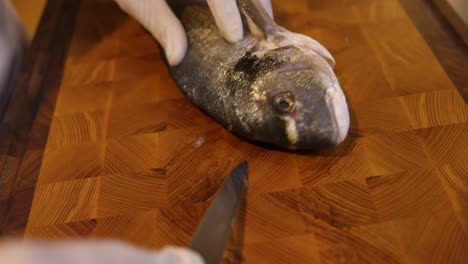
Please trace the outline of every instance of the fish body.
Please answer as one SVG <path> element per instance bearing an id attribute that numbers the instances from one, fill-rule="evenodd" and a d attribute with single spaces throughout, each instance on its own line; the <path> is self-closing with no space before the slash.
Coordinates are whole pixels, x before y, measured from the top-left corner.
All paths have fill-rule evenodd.
<path id="1" fill-rule="evenodd" d="M 345 138 L 349 128 L 349 114 L 344 94 L 333 71 L 334 61 L 329 52 L 317 42 L 305 36 L 290 32 L 274 23 L 259 12 L 265 10 L 244 8 L 244 12 L 249 16 L 245 24 L 252 23 L 257 26 L 262 35 L 250 33 L 237 43 L 230 43 L 225 40 L 219 31 L 208 7 L 202 4 L 185 5 L 179 13 L 179 17 L 187 33 L 188 49 L 184 58 L 178 66 L 168 68 L 178 87 L 189 100 L 216 121 L 233 133 L 248 140 L 289 149 L 311 149 L 324 146 L 340 144 Z"/>

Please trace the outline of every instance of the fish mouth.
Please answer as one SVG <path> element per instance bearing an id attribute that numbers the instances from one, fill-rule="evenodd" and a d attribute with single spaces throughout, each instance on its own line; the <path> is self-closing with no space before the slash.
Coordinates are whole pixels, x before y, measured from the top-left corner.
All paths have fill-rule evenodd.
<path id="1" fill-rule="evenodd" d="M 349 112 L 345 97 L 343 92 L 339 90 L 330 90 L 325 95 L 325 100 L 328 118 L 328 124 L 329 128 L 326 134 L 322 134 L 322 136 L 318 136 L 308 140 L 302 137 L 298 124 L 299 121 L 292 115 L 282 117 L 284 124 L 285 134 L 289 144 L 285 147 L 291 150 L 297 150 L 312 149 L 324 147 L 337 146 L 341 144 L 346 139 L 349 128 Z"/>
<path id="2" fill-rule="evenodd" d="M 329 141 L 332 145 L 336 146 L 342 143 L 346 139 L 349 129 L 349 122 L 350 124 L 349 116 L 349 112 L 345 97 L 343 91 L 340 89 L 333 89 L 335 90 L 328 91 L 326 95 L 327 99 L 326 101 L 328 108 L 330 119 L 330 123 L 332 127 L 332 132 L 329 137 Z"/>

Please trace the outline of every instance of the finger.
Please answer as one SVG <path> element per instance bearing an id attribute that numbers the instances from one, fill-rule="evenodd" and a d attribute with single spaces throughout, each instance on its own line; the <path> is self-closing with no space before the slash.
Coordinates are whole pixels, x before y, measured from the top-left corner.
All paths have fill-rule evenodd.
<path id="1" fill-rule="evenodd" d="M 207 0 L 210 9 L 212 13 L 216 23 L 219 29 L 225 38 L 230 42 L 235 42 L 240 41 L 243 37 L 243 27 L 241 18 L 239 10 L 237 6 L 236 0 Z"/>
<path id="2" fill-rule="evenodd" d="M 165 246 L 158 254 L 157 263 L 170 263 L 191 264 L 200 264 L 204 263 L 202 257 L 196 252 L 186 248 L 173 246 Z"/>
<path id="3" fill-rule="evenodd" d="M 167 58 L 168 62 L 171 66 L 175 66 L 179 64 L 185 55 L 187 48 L 187 39 L 184 28 L 181 23 L 164 0 L 115 0 L 123 10 L 138 21 L 141 25 L 147 29 L 163 48 Z"/>

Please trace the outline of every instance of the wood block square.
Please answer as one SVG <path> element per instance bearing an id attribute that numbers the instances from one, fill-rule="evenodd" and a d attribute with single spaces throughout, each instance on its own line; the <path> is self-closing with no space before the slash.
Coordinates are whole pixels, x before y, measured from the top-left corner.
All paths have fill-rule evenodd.
<path id="1" fill-rule="evenodd" d="M 141 25 L 140 23 L 128 16 L 127 16 L 117 25 L 117 30 L 111 33 L 112 37 L 121 38 L 127 38 L 133 36 L 138 36 L 142 34 L 148 34 L 145 30 Z"/>
<path id="2" fill-rule="evenodd" d="M 159 47 L 157 42 L 149 32 L 145 32 L 145 34 L 140 34 L 136 36 L 118 38 L 117 43 L 117 56 L 120 58 L 129 57 L 127 58 L 143 57 L 148 58 L 161 59 L 161 51 Z"/>
<path id="3" fill-rule="evenodd" d="M 161 76 L 147 76 L 136 80 L 116 82 L 112 82 L 111 86 L 113 91 L 112 102 L 112 107 L 131 106 L 138 102 L 141 104 L 153 102 L 158 102 L 164 100 L 179 99 L 183 98 L 183 95 L 175 85 L 163 87 L 161 85 Z"/>
<path id="4" fill-rule="evenodd" d="M 11 126 L 4 123 L 0 123 L 0 154 L 6 154 L 10 145 L 14 135 L 13 130 L 13 129 Z"/>
<path id="5" fill-rule="evenodd" d="M 245 157 L 226 141 L 222 138 L 223 130 L 216 126 L 215 128 L 201 130 L 197 133 L 191 135 L 191 137 L 200 135 L 198 139 L 188 138 L 189 142 L 178 143 L 174 149 L 171 143 L 161 139 L 163 152 L 163 160 L 167 160 L 168 185 L 170 196 L 171 206 L 188 203 L 203 203 L 207 201 L 217 193 L 221 185 L 229 174 Z M 172 143 L 176 140 L 172 139 Z"/>
<path id="6" fill-rule="evenodd" d="M 320 261 L 317 248 L 318 249 L 320 246 L 315 239 L 314 235 L 309 234 L 309 235 L 296 236 L 279 239 L 277 239 L 262 243 L 257 243 L 246 245 L 244 249 L 244 263 L 319 263 Z"/>
<path id="7" fill-rule="evenodd" d="M 261 194 L 261 195 L 247 197 L 246 206 L 244 233 L 245 235 L 244 240 L 246 245 L 251 243 L 266 242 L 276 239 L 298 235 L 303 235 L 306 229 L 303 217 L 300 212 L 298 206 L 297 199 L 299 192 L 292 190 L 282 192 Z"/>
<path id="8" fill-rule="evenodd" d="M 348 138 L 345 142 L 336 148 L 325 149 L 315 154 L 299 156 L 298 161 L 299 174 L 305 187 L 309 187 L 347 180 L 355 179 L 358 180 L 373 175 L 372 167 L 365 154 L 365 151 L 362 139 L 356 139 Z"/>
<path id="9" fill-rule="evenodd" d="M 162 71 L 166 71 L 166 66 L 161 58 L 147 58 L 143 57 L 137 58 L 138 57 L 132 58 L 119 58 L 114 60 L 115 64 L 115 73 L 113 81 L 134 80 L 137 75 L 140 79 L 149 76 L 156 76 Z"/>
<path id="10" fill-rule="evenodd" d="M 48 99 L 45 103 L 40 105 L 30 133 L 28 145 L 27 146 L 28 150 L 43 150 L 46 148 L 47 140 L 50 130 L 51 123 L 53 118 L 52 112 L 53 108 L 53 104 L 56 103 L 55 99 Z"/>
<path id="11" fill-rule="evenodd" d="M 142 135 L 112 138 L 107 141 L 104 170 L 104 175 L 115 174 L 122 174 L 147 171 L 147 170 L 155 168 L 160 168 L 161 163 L 159 157 L 158 134 L 142 134 Z"/>
<path id="12" fill-rule="evenodd" d="M 359 22 L 353 13 L 352 8 L 320 8 L 322 9 L 310 8 L 306 3 L 299 3 L 290 5 L 302 6 L 289 11 L 289 5 L 283 5 L 274 10 L 276 22 L 291 31 L 296 33 L 303 34 L 316 40 L 329 50 L 333 56 L 337 52 L 350 48 L 363 45 L 366 41 L 359 26 Z M 301 19 L 288 19 L 288 17 L 300 15 L 307 18 L 307 20 Z"/>
<path id="13" fill-rule="evenodd" d="M 129 106 L 134 105 L 136 101 L 141 104 L 153 102 L 167 101 L 174 102 L 181 102 L 174 99 L 182 99 L 186 100 L 177 86 L 173 84 L 168 86 L 167 82 L 168 76 L 167 78 L 163 72 L 158 75 L 153 75 L 147 76 L 134 80 L 114 82 L 109 85 L 113 88 L 112 107 Z"/>
<path id="14" fill-rule="evenodd" d="M 337 63 L 335 68 L 335 72 L 342 88 L 344 90 L 348 103 L 352 104 L 360 102 L 384 98 L 391 97 L 393 96 L 393 92 L 382 70 L 379 62 L 373 52 L 372 48 L 367 44 L 354 47 L 337 52 L 333 55 Z"/>
<path id="15" fill-rule="evenodd" d="M 270 192 L 284 191 L 290 189 L 297 189 L 302 187 L 301 177 L 299 176 L 298 167 L 295 156 L 290 154 L 278 151 L 270 151 L 258 149 L 254 149 L 249 155 L 248 159 L 249 163 L 248 188 L 247 190 L 249 194 L 253 195 Z"/>
<path id="16" fill-rule="evenodd" d="M 457 222 L 450 208 L 446 207 L 432 212 L 422 212 L 422 214 L 413 217 L 384 222 L 377 224 L 353 227 L 348 230 L 339 230 L 346 235 L 340 235 L 339 241 L 343 237 L 354 237 L 349 243 L 358 244 L 352 240 L 363 241 L 372 246 L 372 250 L 356 250 L 357 253 L 364 252 L 369 260 L 358 262 L 377 263 L 425 263 L 429 262 L 452 263 L 463 263 L 467 259 L 468 245 L 460 226 Z M 387 257 L 381 260 L 375 259 L 379 254 Z M 336 252 L 342 251 L 341 246 L 333 249 Z M 317 244 L 322 245 L 321 241 L 317 235 Z"/>
<path id="17" fill-rule="evenodd" d="M 93 62 L 97 63 L 104 60 L 111 60 L 115 58 L 117 54 L 118 42 L 115 38 L 110 38 L 105 35 L 110 32 L 104 32 L 95 25 L 89 24 L 86 27 L 79 25 L 75 34 L 69 48 L 68 55 L 65 61 L 65 66 L 71 66 L 75 64 L 89 63 Z M 86 21 L 92 23 L 98 19 L 93 18 Z"/>
<path id="18" fill-rule="evenodd" d="M 155 232 L 158 227 L 158 223 L 157 218 L 158 214 L 157 210 L 150 210 L 146 211 L 143 211 L 117 216 L 98 218 L 95 230 L 95 235 L 97 239 L 109 239 L 120 240 L 142 247 L 147 248 L 152 246 L 151 241 L 156 238 Z M 147 224 L 149 223 L 155 223 L 153 224 Z"/>
<path id="19" fill-rule="evenodd" d="M 467 162 L 468 150 L 467 146 L 468 138 L 468 123 L 464 123 L 460 124 L 424 129 L 419 131 L 418 134 L 422 142 L 427 155 L 436 166 L 460 162 Z"/>
<path id="20" fill-rule="evenodd" d="M 47 150 L 61 148 L 65 146 L 100 142 L 105 139 L 108 114 L 106 111 L 98 110 L 99 111 L 83 112 L 61 116 L 55 116 L 52 121 L 47 142 Z"/>
<path id="21" fill-rule="evenodd" d="M 368 135 L 382 133 L 406 131 L 413 129 L 404 106 L 400 101 L 399 98 L 387 98 L 389 99 L 375 100 L 353 104 L 350 107 L 351 117 L 350 130 L 361 135 Z"/>
<path id="22" fill-rule="evenodd" d="M 401 226 L 399 221 L 385 221 L 380 223 L 358 226 L 354 226 L 344 231 L 346 237 L 351 238 L 350 243 L 354 240 L 360 241 L 361 244 L 372 245 L 371 249 L 373 253 L 370 257 L 371 258 L 383 256 L 386 260 L 381 263 L 401 263 L 401 260 L 404 259 L 404 252 L 401 240 L 402 238 L 402 233 Z M 379 261 L 370 261 L 370 263 L 379 263 Z M 335 249 L 340 251 L 340 248 Z"/>
<path id="23" fill-rule="evenodd" d="M 80 179 L 76 180 L 56 183 L 37 186 L 35 191 L 34 198 L 28 222 L 28 226 L 50 225 L 86 220 L 97 216 L 97 207 L 99 186 L 101 181 L 101 177 L 94 177 L 92 178 Z"/>
<path id="24" fill-rule="evenodd" d="M 409 95 L 417 93 L 434 91 L 439 90 L 451 89 L 455 90 L 456 89 L 442 67 L 438 64 L 419 63 L 419 64 L 392 66 L 384 67 L 384 71 L 385 75 L 396 95 L 400 96 Z"/>
<path id="25" fill-rule="evenodd" d="M 367 157 L 371 165 L 374 175 L 386 175 L 404 171 L 418 171 L 430 168 L 430 161 L 425 152 L 419 137 L 416 132 L 412 131 L 404 132 L 388 134 L 382 134 L 369 136 L 363 139 L 363 142 Z"/>
<path id="26" fill-rule="evenodd" d="M 316 22 L 309 25 L 314 26 L 314 24 L 322 25 L 321 26 L 329 24 L 330 25 L 359 25 L 359 22 L 356 16 L 351 7 L 354 4 L 332 4 L 328 6 L 326 5 L 332 1 L 328 1 L 327 3 L 312 3 L 306 0 L 307 1 L 297 1 L 302 5 L 306 6 L 303 8 L 298 8 L 291 13 L 295 13 L 306 14 L 307 20 L 311 22 Z M 362 3 L 364 0 L 358 1 Z M 277 8 L 281 10 L 285 8 Z"/>
<path id="27" fill-rule="evenodd" d="M 168 208 L 160 209 L 157 221 L 159 223 L 157 233 L 152 241 L 156 246 L 161 247 L 171 245 L 186 247 L 190 243 L 197 228 L 202 220 L 203 216 L 205 215 L 208 204 L 190 204 L 186 205 Z"/>
<path id="28" fill-rule="evenodd" d="M 99 60 L 94 62 L 86 62 L 66 65 L 63 73 L 63 77 L 61 83 L 62 86 L 68 86 L 72 87 L 106 83 L 107 82 L 114 80 L 116 75 L 115 70 L 115 66 L 116 62 L 113 60 Z"/>
<path id="29" fill-rule="evenodd" d="M 97 222 L 95 219 L 89 219 L 87 220 L 79 221 L 67 223 L 59 224 L 47 225 L 31 226 L 27 228 L 25 234 L 25 238 L 29 239 L 40 240 L 49 240 L 53 241 L 60 240 L 65 240 L 88 239 L 93 237 Z"/>
<path id="30" fill-rule="evenodd" d="M 46 184 L 79 179 L 99 176 L 103 173 L 105 150 L 105 143 L 92 143 L 88 144 L 72 145 L 46 151 L 43 158 L 41 169 L 38 179 L 38 184 Z"/>
<path id="31" fill-rule="evenodd" d="M 128 103 L 122 101 L 110 110 L 108 138 L 119 136 L 158 132 L 170 129 L 177 129 L 211 125 L 214 123 L 208 116 L 202 113 L 199 109 L 186 99 L 173 99 L 156 102 L 149 102 L 137 105 Z M 126 93 L 122 92 L 117 98 L 123 98 Z M 156 87 L 155 89 L 162 89 L 162 87 Z M 131 125 L 129 125 L 129 120 L 132 120 Z M 162 92 L 157 90 L 157 93 Z M 155 96 L 154 98 L 162 96 Z M 149 98 L 147 100 L 153 100 Z"/>
<path id="32" fill-rule="evenodd" d="M 131 136 L 113 138 L 108 140 L 105 161 L 105 174 L 139 172 L 156 168 L 165 168 L 169 167 L 169 174 L 172 174 L 172 170 L 182 170 L 179 172 L 188 173 L 183 171 L 185 167 L 184 162 L 186 162 L 185 158 L 192 160 L 191 155 L 199 155 L 198 158 L 201 159 L 208 157 L 212 157 L 218 153 L 227 153 L 230 151 L 234 152 L 234 148 L 224 143 L 217 144 L 226 132 L 218 126 L 208 126 L 206 127 L 197 127 L 182 129 L 169 130 L 158 133 L 146 134 Z M 217 159 L 223 158 L 223 156 L 218 156 Z M 236 156 L 231 153 L 232 157 Z"/>
<path id="33" fill-rule="evenodd" d="M 80 112 L 87 112 L 101 110 L 110 108 L 111 104 L 112 92 L 108 84 L 104 83 L 103 84 L 78 86 L 72 86 L 68 87 L 62 86 L 59 92 L 54 112 L 55 117 Z"/>
<path id="34" fill-rule="evenodd" d="M 308 23 L 311 27 L 301 28 L 298 24 L 297 28 L 301 30 L 293 31 L 310 37 L 316 40 L 328 50 L 336 60 L 336 67 L 341 70 L 346 68 L 341 67 L 344 62 L 343 59 L 337 60 L 336 56 L 340 53 L 352 48 L 366 45 L 366 40 L 359 26 L 353 23 L 347 24 L 343 24 L 330 22 L 326 21 L 312 21 Z M 297 20 L 289 21 L 289 23 L 296 21 L 302 25 L 305 23 Z M 288 29 L 295 27 L 288 27 Z"/>
<path id="35" fill-rule="evenodd" d="M 107 138 L 112 138 L 120 136 L 128 136 L 137 134 L 152 133 L 158 132 L 166 129 L 168 117 L 167 116 L 167 109 L 162 108 L 161 104 L 152 102 L 153 103 L 148 103 L 136 105 L 129 105 L 113 107 L 110 111 L 108 126 L 108 131 Z"/>
<path id="36" fill-rule="evenodd" d="M 109 1 L 83 1 L 80 5 L 80 15 L 76 17 L 75 28 L 75 35 L 78 35 L 80 39 L 90 35 L 106 36 L 110 35 L 113 31 L 118 31 L 118 26 L 128 19 L 128 15 L 123 11 L 120 8 L 115 2 Z"/>
<path id="37" fill-rule="evenodd" d="M 410 96 L 400 97 L 407 111 L 413 128 L 425 128 L 446 125 L 461 123 L 464 123 L 468 121 L 468 106 L 460 95 L 456 89 L 446 89 L 437 91 L 411 95 Z"/>
<path id="38" fill-rule="evenodd" d="M 401 235 L 401 244 L 403 248 L 405 262 L 418 263 L 426 263 L 430 262 L 439 263 L 465 263 L 468 258 L 468 242 L 462 227 L 455 216 L 451 211 L 450 206 L 436 210 L 426 211 L 426 213 L 412 218 L 403 220 L 398 222 Z"/>
<path id="39" fill-rule="evenodd" d="M 401 21 L 393 21 L 382 23 L 363 26 L 364 33 L 368 35 L 369 43 L 375 51 L 384 68 L 390 66 L 398 66 L 424 63 L 431 64 L 438 64 L 438 61 L 427 44 L 412 23 L 406 19 Z M 385 35 L 381 33 L 385 31 Z"/>
<path id="40" fill-rule="evenodd" d="M 16 184 L 16 190 L 23 190 L 34 187 L 38 181 L 38 177 L 43 161 L 43 154 L 44 150 L 28 150 L 25 154 L 22 161 L 20 170 L 18 173 L 18 178 Z M 0 165 L 1 163 L 1 157 L 0 159 Z"/>
<path id="41" fill-rule="evenodd" d="M 446 193 L 434 170 L 422 170 L 415 172 L 403 172 L 391 175 L 371 177 L 367 179 L 367 183 L 371 192 L 375 206 L 382 221 L 385 221 L 397 218 L 403 218 L 418 215 L 416 214 L 436 212 L 451 206 Z"/>
<path id="42" fill-rule="evenodd" d="M 8 156 L 6 153 L 0 153 L 0 165 L 3 169 L 5 163 Z"/>
<path id="43" fill-rule="evenodd" d="M 362 24 L 378 24 L 384 22 L 393 22 L 402 21 L 411 22 L 408 16 L 398 0 L 379 0 L 377 1 L 363 1 L 352 6 L 354 12 Z"/>
<path id="44" fill-rule="evenodd" d="M 194 232 L 202 217 L 203 209 L 201 205 L 188 205 L 183 207 L 175 207 L 156 210 L 142 211 L 134 213 L 98 219 L 95 231 L 95 237 L 102 239 L 113 239 L 122 240 L 147 249 L 158 250 L 165 246 L 181 246 L 186 247 L 192 238 Z"/>
<path id="45" fill-rule="evenodd" d="M 5 222 L 7 221 L 6 213 L 9 207 L 9 198 L 0 198 L 0 211 L 2 214 L 2 230 L 7 229 L 6 226 Z M 5 233 L 7 233 L 6 231 Z"/>
<path id="46" fill-rule="evenodd" d="M 1 227 L 4 235 L 9 232 L 24 229 L 26 227 L 31 206 L 33 200 L 35 188 L 31 187 L 20 190 L 15 190 L 7 200 L 0 200 L 0 206 L 1 218 L 3 222 Z"/>
<path id="47" fill-rule="evenodd" d="M 167 110 L 168 116 L 168 120 L 167 124 L 169 129 L 178 129 L 194 127 L 209 127 L 215 125 L 219 127 L 221 126 L 217 123 L 206 114 L 202 112 L 199 108 L 186 99 L 182 97 L 181 99 L 167 100 L 162 104 L 162 108 Z"/>
<path id="48" fill-rule="evenodd" d="M 205 127 L 198 127 L 179 129 L 166 130 L 158 133 L 159 140 L 158 145 L 158 152 L 161 162 L 161 167 L 165 168 L 180 159 L 189 158 L 188 154 L 195 153 L 201 153 L 200 156 L 206 156 L 213 157 L 213 154 L 220 151 L 220 148 L 216 149 L 216 143 L 222 140 L 222 136 L 223 130 L 218 126 L 209 126 Z M 224 142 L 220 144 L 224 147 Z"/>
<path id="49" fill-rule="evenodd" d="M 135 80 L 127 81 L 114 82 L 111 84 L 112 90 L 112 107 L 116 108 L 123 106 L 131 106 L 135 105 L 135 102 L 142 104 L 153 102 L 158 102 L 161 98 L 160 94 L 162 89 L 159 85 L 159 76 L 146 76 Z"/>
<path id="50" fill-rule="evenodd" d="M 76 27 L 75 31 L 82 32 L 86 32 L 95 34 L 99 33 L 115 39 L 122 38 L 127 38 L 131 36 L 137 36 L 146 33 L 142 26 L 134 19 L 121 9 L 115 1 L 110 0 L 86 0 L 81 3 L 79 16 L 77 18 Z M 75 35 L 79 33 L 74 33 Z"/>
<path id="51" fill-rule="evenodd" d="M 102 218 L 98 219 L 95 231 L 96 238 L 101 239 L 109 239 L 120 240 L 145 249 L 154 249 L 155 245 L 154 241 L 161 235 L 157 234 L 158 229 L 161 229 L 161 223 L 158 218 L 158 210 L 150 210 L 148 211 L 143 211 L 117 216 Z"/>
<path id="52" fill-rule="evenodd" d="M 148 170 L 148 171 L 137 173 L 121 174 L 109 175 L 102 178 L 102 183 L 99 191 L 98 208 L 97 216 L 100 217 L 127 214 L 156 208 L 167 207 L 169 203 L 168 198 L 167 179 L 166 172 L 162 170 Z"/>
<path id="53" fill-rule="evenodd" d="M 458 218 L 464 229 L 466 234 L 468 234 L 468 167 L 468 161 L 461 161 L 457 163 L 448 164 L 440 167 L 438 167 L 436 171 L 445 189 L 452 204 L 455 213 Z"/>
<path id="54" fill-rule="evenodd" d="M 368 224 L 378 222 L 378 215 L 375 207 L 373 203 L 373 198 L 368 187 L 364 182 L 352 181 L 343 181 L 314 187 L 301 189 L 300 194 L 299 207 L 305 218 L 308 226 L 308 231 L 312 231 L 316 228 L 314 226 L 316 221 L 324 222 L 334 227 L 339 228 Z"/>
<path id="55" fill-rule="evenodd" d="M 2 174 L 0 180 L 1 187 L 0 190 L 0 200 L 7 200 L 15 189 L 16 185 L 16 173 L 18 168 L 21 163 L 21 159 L 8 154 L 6 155 L 0 156 L 0 160 L 2 167 Z"/>
<path id="56" fill-rule="evenodd" d="M 336 228 L 326 223 L 316 221 L 313 229 L 312 229 L 318 246 L 317 250 L 320 258 L 320 263 L 401 263 L 399 258 L 398 251 L 395 252 L 392 247 L 382 248 L 376 239 L 369 240 L 364 236 L 357 232 L 353 232 L 353 230 L 358 227 L 346 228 Z M 384 236 L 377 238 L 380 240 L 389 238 Z M 396 242 L 391 241 L 387 244 Z"/>

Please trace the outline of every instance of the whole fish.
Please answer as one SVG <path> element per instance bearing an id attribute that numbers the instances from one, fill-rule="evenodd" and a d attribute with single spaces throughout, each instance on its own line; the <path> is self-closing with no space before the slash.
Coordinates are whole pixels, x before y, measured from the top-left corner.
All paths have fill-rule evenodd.
<path id="1" fill-rule="evenodd" d="M 335 62 L 329 51 L 316 41 L 304 35 L 291 32 L 278 25 L 274 21 L 256 0 L 239 0 L 238 4 L 244 15 L 244 26 L 251 25 L 252 31 L 244 36 L 243 40 L 234 44 L 226 41 L 220 33 L 206 4 L 188 4 L 179 9 L 178 15 L 187 33 L 188 49 L 184 58 L 178 66 L 168 68 L 181 92 L 194 104 L 231 132 L 250 141 L 272 145 L 283 148 L 295 150 L 313 149 L 318 147 L 339 145 L 346 137 L 349 127 L 349 114 L 346 99 L 333 70 Z"/>

